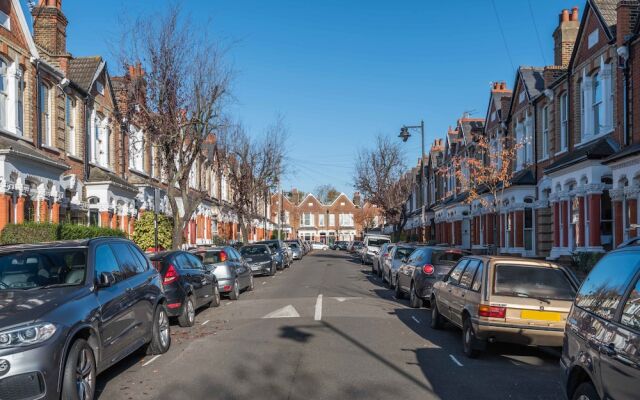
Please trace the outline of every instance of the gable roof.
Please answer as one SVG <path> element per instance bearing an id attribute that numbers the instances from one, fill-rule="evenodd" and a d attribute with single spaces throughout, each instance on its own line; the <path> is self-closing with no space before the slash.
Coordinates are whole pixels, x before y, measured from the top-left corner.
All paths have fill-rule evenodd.
<path id="1" fill-rule="evenodd" d="M 12 7 L 16 14 L 21 29 L 26 39 L 31 55 L 39 59 L 40 57 L 38 50 L 32 35 L 21 5 L 19 0 L 11 0 Z"/>
<path id="2" fill-rule="evenodd" d="M 341 197 L 343 197 L 350 203 L 355 206 L 355 205 L 351 199 L 343 192 L 342 192 L 334 199 L 335 200 L 328 205 L 330 207 L 334 205 Z"/>
<path id="3" fill-rule="evenodd" d="M 308 197 L 312 197 L 318 204 L 322 205 L 322 202 L 319 201 L 315 195 L 311 193 L 307 193 L 307 194 L 299 204 L 300 205 L 301 205 L 306 201 Z"/>
<path id="4" fill-rule="evenodd" d="M 590 0 L 589 2 L 593 4 L 593 8 L 600 19 L 604 26 L 608 30 L 609 39 L 615 38 L 616 34 L 617 17 L 617 13 L 616 9 L 619 1 L 617 0 Z"/>
<path id="5" fill-rule="evenodd" d="M 542 67 L 520 66 L 517 71 L 514 85 L 513 94 L 511 98 L 508 117 L 504 119 L 509 121 L 512 111 L 515 110 L 514 103 L 519 97 L 519 82 L 523 85 L 527 99 L 530 102 L 542 93 L 543 93 L 545 86 L 543 73 L 545 69 Z"/>
<path id="6" fill-rule="evenodd" d="M 100 56 L 94 56 L 90 57 L 79 57 L 70 59 L 68 67 L 68 78 L 78 86 L 82 90 L 88 93 L 93 85 L 94 82 L 97 78 L 104 67 L 105 63 Z"/>

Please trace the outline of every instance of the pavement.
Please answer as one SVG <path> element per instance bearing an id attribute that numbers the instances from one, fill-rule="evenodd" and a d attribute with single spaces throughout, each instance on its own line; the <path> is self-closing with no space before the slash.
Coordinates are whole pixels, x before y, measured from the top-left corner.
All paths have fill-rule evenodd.
<path id="1" fill-rule="evenodd" d="M 181 329 L 176 323 L 171 326 L 172 346 L 166 354 L 159 356 L 132 355 L 98 377 L 98 399 L 422 399 L 564 399 L 559 366 L 559 351 L 494 343 L 477 359 L 468 359 L 463 355 L 461 332 L 452 326 L 438 332 L 429 328 L 430 314 L 428 309 L 410 309 L 406 300 L 395 300 L 392 291 L 371 274 L 371 266 L 363 266 L 341 251 L 315 251 L 273 277 L 256 277 L 255 291 L 242 293 L 238 301 L 224 300 L 219 308 L 202 309 L 197 315 L 195 327 Z"/>

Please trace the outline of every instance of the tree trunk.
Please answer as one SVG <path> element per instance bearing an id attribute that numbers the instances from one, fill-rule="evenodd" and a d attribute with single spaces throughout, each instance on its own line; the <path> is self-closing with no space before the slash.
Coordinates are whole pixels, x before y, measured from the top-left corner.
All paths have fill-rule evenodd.
<path id="1" fill-rule="evenodd" d="M 173 250 L 178 250 L 182 244 L 184 239 L 183 235 L 184 223 L 180 217 L 177 209 L 173 214 L 174 219 L 175 223 L 173 224 L 172 241 L 172 246 Z"/>
<path id="2" fill-rule="evenodd" d="M 244 243 L 248 243 L 249 239 L 248 238 L 248 225 L 243 216 L 239 215 L 238 216 L 239 222 L 242 235 L 242 240 Z"/>

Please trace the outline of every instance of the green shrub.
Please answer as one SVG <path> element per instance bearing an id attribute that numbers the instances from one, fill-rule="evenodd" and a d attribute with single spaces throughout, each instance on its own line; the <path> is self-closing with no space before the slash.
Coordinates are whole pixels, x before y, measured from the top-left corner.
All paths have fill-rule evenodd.
<path id="1" fill-rule="evenodd" d="M 140 248 L 144 250 L 155 247 L 154 222 L 154 216 L 153 212 L 144 212 L 140 218 L 135 221 L 134 226 L 134 233 L 132 239 Z M 171 219 L 162 214 L 158 214 L 158 246 L 165 249 L 172 249 L 172 238 L 173 224 Z"/>
<path id="2" fill-rule="evenodd" d="M 85 239 L 104 236 L 122 237 L 126 237 L 125 233 L 120 230 L 108 228 L 104 228 L 95 226 L 88 226 L 72 224 L 61 224 L 59 232 L 59 240 L 72 240 Z"/>
<path id="3" fill-rule="evenodd" d="M 54 241 L 58 239 L 59 225 L 55 224 L 43 223 L 28 222 L 21 224 L 7 224 L 0 235 L 0 242 L 5 245 L 10 244 L 33 243 Z"/>
<path id="4" fill-rule="evenodd" d="M 223 246 L 227 244 L 227 241 L 223 238 L 217 235 L 215 235 L 212 237 L 212 241 L 213 245 L 218 246 Z"/>

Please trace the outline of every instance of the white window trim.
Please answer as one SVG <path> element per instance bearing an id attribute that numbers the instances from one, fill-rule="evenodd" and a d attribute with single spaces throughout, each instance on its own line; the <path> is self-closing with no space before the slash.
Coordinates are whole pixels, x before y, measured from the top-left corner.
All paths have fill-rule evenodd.
<path id="1" fill-rule="evenodd" d="M 560 151 L 555 154 L 560 154 L 567 151 L 568 141 L 569 128 L 568 121 L 568 93 L 563 93 L 560 98 Z"/>
<path id="2" fill-rule="evenodd" d="M 549 106 L 545 105 L 542 110 L 542 159 L 545 160 L 549 157 Z"/>

